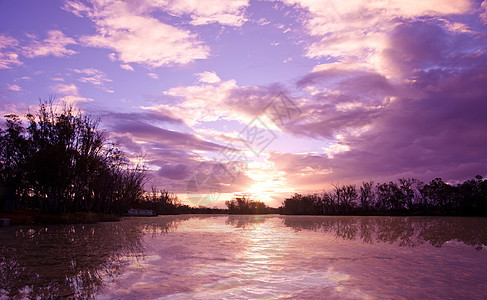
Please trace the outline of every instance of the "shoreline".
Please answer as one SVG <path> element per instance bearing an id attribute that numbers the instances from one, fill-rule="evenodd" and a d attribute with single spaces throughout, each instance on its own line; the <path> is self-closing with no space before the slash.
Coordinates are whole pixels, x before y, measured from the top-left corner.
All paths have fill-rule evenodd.
<path id="1" fill-rule="evenodd" d="M 86 223 L 86 224 L 102 222 L 109 222 L 120 221 L 121 216 L 110 214 L 91 212 L 79 212 L 55 214 L 42 214 L 38 212 L 26 210 L 16 210 L 12 211 L 0 211 L 0 218 L 5 218 L 10 220 L 10 226 L 21 225 L 25 225 L 44 224 L 48 225 L 57 224 L 77 224 Z"/>
<path id="2" fill-rule="evenodd" d="M 0 219 L 9 219 L 9 225 L 5 226 L 28 225 L 34 225 L 79 224 L 91 224 L 101 222 L 116 222 L 121 221 L 123 217 L 140 217 L 138 216 L 129 216 L 91 212 L 81 212 L 54 214 L 42 214 L 38 212 L 26 210 L 16 210 L 14 211 L 0 211 Z M 375 216 L 418 217 L 480 217 L 482 216 L 470 215 L 465 215 L 443 214 L 436 213 L 424 214 L 399 214 L 401 213 L 391 214 L 380 213 L 372 214 L 336 214 L 332 215 L 312 214 L 291 214 L 277 213 L 277 215 L 286 216 L 341 216 L 356 217 Z M 244 215 L 254 216 L 261 215 L 271 215 L 269 214 L 248 214 L 222 213 L 229 216 Z M 160 214 L 153 217 L 168 215 L 175 215 L 173 214 Z M 192 215 L 199 213 L 188 213 Z"/>

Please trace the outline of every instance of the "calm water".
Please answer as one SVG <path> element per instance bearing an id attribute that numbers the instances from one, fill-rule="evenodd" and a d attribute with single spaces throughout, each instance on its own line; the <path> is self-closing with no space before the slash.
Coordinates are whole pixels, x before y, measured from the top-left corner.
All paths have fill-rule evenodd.
<path id="1" fill-rule="evenodd" d="M 206 299 L 345 298 L 469 298 L 476 299 L 487 298 L 487 223 L 487 219 L 475 218 L 419 217 L 331 217 L 297 216 L 163 216 L 155 218 L 126 218 L 122 222 L 80 225 L 37 227 L 0 227 L 0 298 L 44 298 L 55 295 L 80 298 L 92 297 L 102 299 L 164 298 L 171 299 Z"/>

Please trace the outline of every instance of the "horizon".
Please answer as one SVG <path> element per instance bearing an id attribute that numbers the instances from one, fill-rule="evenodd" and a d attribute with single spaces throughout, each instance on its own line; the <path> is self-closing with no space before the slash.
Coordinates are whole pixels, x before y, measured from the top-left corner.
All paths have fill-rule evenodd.
<path id="1" fill-rule="evenodd" d="M 166 2 L 102 0 L 41 2 L 22 0 L 0 2 L 0 112 L 3 126 L 5 114 L 23 115 L 36 110 L 39 100 L 54 96 L 101 120 L 100 126 L 134 163 L 141 154 L 151 176 L 146 189 L 152 186 L 175 193 L 187 204 L 208 203 L 220 207 L 235 195 L 247 193 L 273 207 L 278 207 L 285 197 L 298 193 L 312 193 L 331 188 L 330 183 L 355 184 L 368 180 L 380 182 L 411 176 L 427 182 L 439 176 L 447 182 L 456 183 L 487 173 L 487 85 L 487 1 L 451 1 L 409 2 L 355 1 L 353 5 L 327 0 L 326 5 L 307 0 L 263 1 L 170 1 Z"/>

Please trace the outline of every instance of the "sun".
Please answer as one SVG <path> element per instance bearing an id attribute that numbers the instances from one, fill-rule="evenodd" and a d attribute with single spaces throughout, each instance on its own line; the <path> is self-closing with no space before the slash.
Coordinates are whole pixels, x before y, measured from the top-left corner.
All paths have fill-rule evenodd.
<path id="1" fill-rule="evenodd" d="M 273 192 L 269 187 L 269 183 L 265 181 L 261 182 L 257 182 L 253 183 L 247 191 L 251 196 L 254 200 L 256 200 L 268 203 L 272 200 L 271 196 Z"/>

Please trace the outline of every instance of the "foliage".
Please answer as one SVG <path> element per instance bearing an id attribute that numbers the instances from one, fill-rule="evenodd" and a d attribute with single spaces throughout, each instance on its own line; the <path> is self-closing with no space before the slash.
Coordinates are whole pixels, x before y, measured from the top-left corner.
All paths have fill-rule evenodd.
<path id="1" fill-rule="evenodd" d="M 131 166 L 121 151 L 107 141 L 103 132 L 98 129 L 99 121 L 74 110 L 71 106 L 63 105 L 61 112 L 56 112 L 56 107 L 52 100 L 40 103 L 39 110 L 36 115 L 27 114 L 27 127 L 17 115 L 6 115 L 6 130 L 0 129 L 0 187 L 3 191 L 0 196 L 0 208 L 9 209 L 37 209 L 43 213 L 56 213 L 80 211 L 87 211 L 111 213 L 121 213 L 126 211 L 135 201 L 143 196 L 143 186 L 146 176 L 144 168 L 139 165 Z"/>
<path id="2" fill-rule="evenodd" d="M 264 214 L 277 213 L 277 210 L 274 208 L 268 207 L 264 202 L 252 200 L 249 196 L 244 195 L 241 197 L 236 197 L 235 199 L 228 201 L 224 201 L 228 208 L 228 213 L 233 214 Z"/>
<path id="3" fill-rule="evenodd" d="M 487 216 L 487 181 L 478 175 L 473 179 L 468 180 L 455 186 L 444 182 L 441 178 L 436 178 L 427 184 L 417 179 L 411 178 L 401 178 L 396 182 L 378 183 L 374 186 L 372 181 L 365 182 L 357 189 L 355 185 L 344 185 L 332 184 L 333 190 L 320 195 L 316 194 L 303 195 L 297 194 L 284 200 L 278 211 L 283 214 L 362 215 L 466 215 Z"/>

